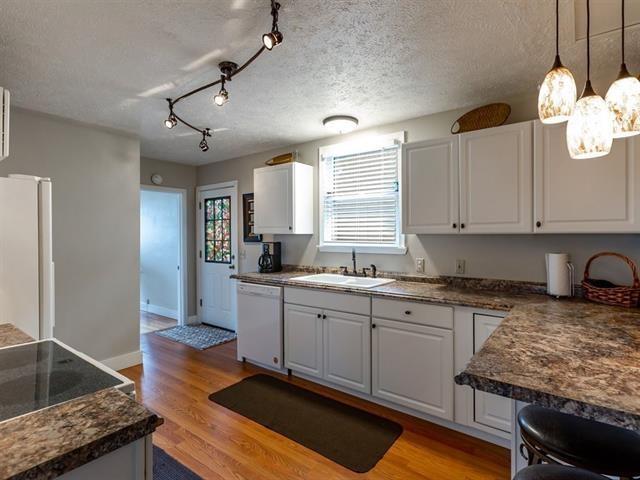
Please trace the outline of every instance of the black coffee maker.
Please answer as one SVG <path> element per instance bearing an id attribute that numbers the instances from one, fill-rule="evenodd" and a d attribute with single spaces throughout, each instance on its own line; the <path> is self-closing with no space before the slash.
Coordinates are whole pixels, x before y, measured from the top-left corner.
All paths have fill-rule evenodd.
<path id="1" fill-rule="evenodd" d="M 258 261 L 259 273 L 272 273 L 282 271 L 281 258 L 281 242 L 263 242 L 263 252 Z"/>

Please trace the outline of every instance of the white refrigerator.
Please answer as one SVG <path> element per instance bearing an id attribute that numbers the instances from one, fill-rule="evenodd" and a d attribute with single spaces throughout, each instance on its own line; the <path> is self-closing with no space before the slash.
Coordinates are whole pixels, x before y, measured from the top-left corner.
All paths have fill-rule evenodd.
<path id="1" fill-rule="evenodd" d="M 0 324 L 12 323 L 35 339 L 53 338 L 54 316 L 54 267 L 52 255 L 52 218 L 51 185 L 50 179 L 23 175 L 11 175 L 7 177 L 0 177 Z"/>

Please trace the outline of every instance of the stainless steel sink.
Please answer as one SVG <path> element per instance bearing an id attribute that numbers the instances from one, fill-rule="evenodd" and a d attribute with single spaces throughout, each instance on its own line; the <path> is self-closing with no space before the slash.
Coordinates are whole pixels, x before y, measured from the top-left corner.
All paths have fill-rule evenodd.
<path id="1" fill-rule="evenodd" d="M 335 286 L 342 286 L 350 288 L 360 288 L 367 289 L 390 283 L 396 281 L 393 279 L 362 277 L 354 277 L 336 274 L 315 274 L 291 278 L 292 281 L 321 284 Z"/>

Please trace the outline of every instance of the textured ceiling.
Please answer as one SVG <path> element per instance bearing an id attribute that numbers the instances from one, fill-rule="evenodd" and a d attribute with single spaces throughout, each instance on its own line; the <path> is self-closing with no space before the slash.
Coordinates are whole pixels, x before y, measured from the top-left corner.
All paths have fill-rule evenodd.
<path id="1" fill-rule="evenodd" d="M 344 113 L 357 116 L 363 128 L 451 109 L 505 98 L 534 90 L 553 61 L 554 0 L 281 0 L 280 25 L 285 37 L 283 45 L 266 53 L 228 85 L 231 101 L 221 109 L 211 103 L 212 92 L 203 92 L 179 104 L 176 111 L 195 124 L 224 130 L 215 133 L 207 153 L 198 151 L 198 136 L 181 126 L 169 131 L 162 126 L 167 114 L 165 97 L 177 95 L 218 77 L 217 62 L 227 59 L 241 63 L 259 47 L 261 34 L 270 27 L 269 0 L 170 1 L 166 0 L 0 0 L 0 85 L 10 88 L 15 105 L 82 121 L 133 132 L 141 137 L 142 155 L 192 164 L 203 164 L 326 136 L 320 121 L 328 115 Z M 573 0 L 561 0 L 561 45 L 563 62 L 573 69 L 580 90 L 584 79 L 584 41 L 575 42 Z M 619 32 L 596 36 L 593 42 L 594 76 L 602 76 L 601 91 L 614 78 L 619 62 Z M 640 68 L 640 28 L 634 27 L 628 31 L 628 65 L 634 72 Z M 600 0 L 609 9 L 612 0 Z"/>

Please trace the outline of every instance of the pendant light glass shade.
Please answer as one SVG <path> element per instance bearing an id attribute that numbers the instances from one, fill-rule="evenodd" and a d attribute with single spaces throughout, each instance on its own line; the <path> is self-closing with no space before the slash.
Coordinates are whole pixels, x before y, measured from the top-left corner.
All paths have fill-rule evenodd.
<path id="1" fill-rule="evenodd" d="M 622 61 L 619 74 L 617 79 L 610 87 L 606 95 L 606 101 L 613 115 L 613 138 L 621 138 L 640 134 L 640 81 L 636 78 L 630 75 L 625 64 L 625 0 L 621 1 L 621 45 Z"/>
<path id="2" fill-rule="evenodd" d="M 548 72 L 539 90 L 538 103 L 538 111 L 540 120 L 546 124 L 552 124 L 564 122 L 568 120 L 572 113 L 576 103 L 577 92 L 574 78 L 570 71 L 559 62 L 558 57 L 552 69 Z"/>
<path id="3" fill-rule="evenodd" d="M 606 101 L 613 115 L 613 138 L 619 138 L 636 135 L 640 134 L 640 82 L 637 78 L 630 76 L 617 79 L 610 87 L 606 95 Z"/>
<path id="4" fill-rule="evenodd" d="M 552 124 L 561 123 L 567 121 L 571 115 L 575 106 L 577 93 L 575 81 L 571 72 L 561 63 L 559 53 L 559 0 L 556 0 L 555 23 L 556 34 L 555 39 L 556 54 L 554 63 L 551 69 L 546 75 L 539 91 L 538 100 L 538 111 L 541 122 L 545 124 Z"/>
<path id="5" fill-rule="evenodd" d="M 588 80 L 584 95 L 576 103 L 573 113 L 568 121 L 566 134 L 569 153 L 572 159 L 583 159 L 594 158 L 606 155 L 610 152 L 613 140 L 612 114 L 605 100 L 594 92 Z"/>

